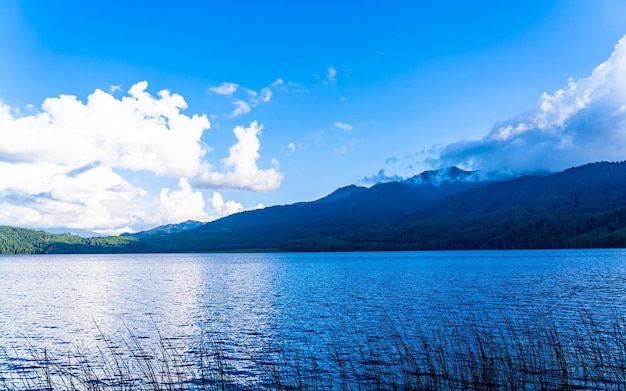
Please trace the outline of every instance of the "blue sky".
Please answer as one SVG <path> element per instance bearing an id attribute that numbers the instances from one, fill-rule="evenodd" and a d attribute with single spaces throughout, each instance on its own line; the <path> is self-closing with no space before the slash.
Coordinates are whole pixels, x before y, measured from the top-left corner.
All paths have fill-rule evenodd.
<path id="1" fill-rule="evenodd" d="M 61 227 L 116 233 L 193 219 L 208 221 L 236 211 L 316 199 L 339 187 L 354 183 L 369 186 L 377 179 L 409 177 L 427 169 L 457 165 L 464 168 L 522 173 L 539 169 L 557 170 L 596 160 L 623 160 L 626 155 L 626 47 L 626 2 L 622 0 L 432 2 L 410 1 L 363 2 L 215 2 L 203 1 L 157 2 L 0 1 L 0 224 L 39 228 Z"/>

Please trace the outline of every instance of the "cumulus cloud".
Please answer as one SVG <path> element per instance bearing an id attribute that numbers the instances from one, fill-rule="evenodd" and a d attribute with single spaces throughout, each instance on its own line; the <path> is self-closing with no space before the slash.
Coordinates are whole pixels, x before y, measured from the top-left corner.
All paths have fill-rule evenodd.
<path id="1" fill-rule="evenodd" d="M 131 185 L 109 167 L 97 166 L 81 171 L 72 172 L 68 166 L 45 162 L 21 163 L 0 162 L 0 223 L 18 226 L 43 228 L 61 226 L 76 229 L 112 229 L 123 226 L 144 216 L 145 199 L 146 192 L 142 189 Z"/>
<path id="2" fill-rule="evenodd" d="M 238 84 L 230 82 L 224 82 L 218 86 L 216 86 L 209 88 L 209 93 L 225 96 L 230 96 L 234 94 L 237 90 L 239 86 Z"/>
<path id="3" fill-rule="evenodd" d="M 78 168 L 96 160 L 107 166 L 137 171 L 146 170 L 160 175 L 193 176 L 201 167 L 201 159 L 207 150 L 199 140 L 204 130 L 209 129 L 210 124 L 205 115 L 189 117 L 179 112 L 188 106 L 181 96 L 161 90 L 156 98 L 146 92 L 147 82 L 142 82 L 134 85 L 129 91 L 129 95 L 120 100 L 101 90 L 97 90 L 89 96 L 86 103 L 79 101 L 75 96 L 63 95 L 45 100 L 40 114 L 14 118 L 8 106 L 0 104 L 0 137 L 3 141 L 0 145 L 0 160 L 15 163 L 52 162 Z"/>
<path id="4" fill-rule="evenodd" d="M 225 201 L 220 193 L 214 192 L 212 197 L 208 199 L 210 203 L 213 210 L 214 210 L 218 217 L 224 217 L 236 213 L 243 211 L 244 209 L 243 205 L 231 200 Z"/>
<path id="5" fill-rule="evenodd" d="M 222 159 L 222 167 L 223 171 L 209 171 L 202 174 L 199 180 L 195 182 L 196 186 L 208 188 L 223 188 L 240 189 L 258 191 L 267 191 L 275 189 L 279 186 L 283 178 L 283 174 L 277 169 L 277 161 L 273 160 L 274 167 L 267 169 L 259 169 L 256 163 L 260 156 L 259 154 L 260 144 L 259 137 L 262 131 L 263 126 L 254 121 L 246 129 L 242 126 L 235 127 L 233 131 L 238 142 L 229 148 L 229 157 Z"/>
<path id="6" fill-rule="evenodd" d="M 432 166 L 442 167 L 456 165 L 470 169 L 499 169 L 521 172 L 541 169 L 558 170 L 588 162 L 604 160 L 623 160 L 626 155 L 626 64 L 626 36 L 619 41 L 609 59 L 595 68 L 589 77 L 576 80 L 570 79 L 565 87 L 551 94 L 543 93 L 535 107 L 516 117 L 497 124 L 481 140 L 464 140 L 452 143 L 440 148 L 438 154 L 425 160 Z"/>
<path id="7" fill-rule="evenodd" d="M 180 179 L 178 185 L 178 189 L 162 188 L 159 195 L 154 201 L 155 207 L 146 218 L 145 222 L 155 225 L 162 225 L 174 222 L 181 222 L 189 220 L 206 221 L 210 219 L 208 214 L 205 211 L 205 203 L 202 192 L 194 190 L 186 179 Z"/>
<path id="8" fill-rule="evenodd" d="M 278 187 L 282 176 L 277 167 L 260 171 L 256 166 L 260 144 L 257 136 L 262 128 L 255 123 L 251 130 L 236 131 L 237 143 L 231 147 L 230 156 L 222 161 L 226 172 L 214 171 L 206 156 L 210 148 L 201 141 L 204 132 L 211 127 L 206 115 L 186 115 L 181 112 L 188 107 L 183 97 L 165 90 L 154 96 L 147 92 L 147 82 L 140 82 L 131 87 L 127 95 L 119 98 L 97 89 L 83 103 L 74 96 L 63 95 L 45 100 L 40 110 L 28 115 L 16 116 L 15 110 L 0 101 L 0 223 L 33 228 L 64 227 L 75 229 L 88 229 L 107 234 L 146 228 L 159 224 L 174 223 L 190 219 L 207 220 L 209 207 L 201 191 L 191 187 L 190 183 L 206 174 L 217 177 L 235 189 L 268 190 Z M 179 181 L 178 188 L 165 187 L 153 193 L 133 183 L 138 178 L 145 178 L 140 183 L 154 183 L 162 179 L 173 178 Z M 256 182 L 248 176 L 260 175 Z"/>
<path id="9" fill-rule="evenodd" d="M 340 122 L 335 122 L 333 126 L 336 128 L 343 129 L 341 130 L 351 131 L 352 129 L 352 125 L 346 123 Z"/>

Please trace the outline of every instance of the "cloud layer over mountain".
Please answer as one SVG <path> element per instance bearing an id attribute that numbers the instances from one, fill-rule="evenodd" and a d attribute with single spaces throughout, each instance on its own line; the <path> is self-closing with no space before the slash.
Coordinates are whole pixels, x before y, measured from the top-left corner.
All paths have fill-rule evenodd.
<path id="1" fill-rule="evenodd" d="M 433 167 L 444 167 L 455 165 L 468 169 L 503 170 L 517 173 L 542 169 L 557 170 L 594 161 L 618 161 L 626 159 L 626 36 L 619 41 L 609 59 L 595 68 L 589 77 L 576 80 L 569 79 L 568 85 L 551 94 L 544 93 L 534 107 L 517 117 L 498 123 L 481 140 L 461 140 L 439 148 L 438 153 L 426 159 L 426 163 Z"/>

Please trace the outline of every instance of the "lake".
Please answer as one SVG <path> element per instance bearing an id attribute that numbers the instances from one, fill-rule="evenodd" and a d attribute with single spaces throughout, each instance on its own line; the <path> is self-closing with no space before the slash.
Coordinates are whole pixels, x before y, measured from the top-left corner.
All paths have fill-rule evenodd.
<path id="1" fill-rule="evenodd" d="M 124 356 L 134 349 L 156 357 L 166 347 L 184 360 L 206 345 L 219 352 L 235 389 L 247 389 L 264 374 L 259 361 L 301 359 L 307 354 L 315 357 L 315 369 L 321 379 L 341 375 L 340 357 L 359 366 L 364 352 L 391 352 L 387 336 L 397 332 L 406 333 L 406 343 L 423 344 L 423 334 L 436 335 L 442 329 L 471 325 L 480 337 L 482 328 L 504 320 L 529 324 L 538 318 L 562 333 L 566 352 L 574 348 L 569 330 L 584 317 L 594 321 L 577 326 L 579 332 L 592 325 L 594 333 L 614 329 L 614 320 L 626 314 L 626 250 L 534 250 L 530 251 L 473 251 L 451 252 L 235 254 L 62 255 L 0 256 L 0 379 L 20 389 L 16 376 L 22 381 L 37 369 L 36 352 L 44 352 L 70 370 L 83 359 L 98 360 L 98 356 L 110 354 Z M 494 326 L 503 340 L 514 341 L 507 322 Z M 343 380 L 359 380 L 345 374 Z M 354 355 L 353 362 L 343 356 Z M 193 390 L 193 380 L 186 383 Z"/>

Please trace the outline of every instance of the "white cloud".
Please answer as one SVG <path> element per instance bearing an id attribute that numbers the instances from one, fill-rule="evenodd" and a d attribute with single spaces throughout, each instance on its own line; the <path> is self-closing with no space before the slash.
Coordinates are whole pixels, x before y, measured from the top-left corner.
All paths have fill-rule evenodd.
<path id="1" fill-rule="evenodd" d="M 119 85 L 112 85 L 109 87 L 109 91 L 112 95 L 113 94 L 116 92 L 122 91 L 122 87 Z"/>
<path id="2" fill-rule="evenodd" d="M 238 84 L 230 82 L 224 82 L 218 86 L 216 86 L 209 88 L 209 92 L 218 95 L 226 96 L 230 96 L 234 94 L 237 90 L 239 86 Z"/>
<path id="3" fill-rule="evenodd" d="M 26 163 L 0 162 L 0 224 L 37 228 L 52 227 L 65 227 L 77 229 L 113 229 L 131 223 L 145 214 L 145 191 L 130 184 L 108 167 L 94 165 L 83 170 L 70 170 L 67 166 L 44 162 Z"/>
<path id="4" fill-rule="evenodd" d="M 334 83 L 336 80 L 337 73 L 336 69 L 332 66 L 329 66 L 327 70 L 327 81 L 331 83 Z"/>
<path id="5" fill-rule="evenodd" d="M 263 103 L 267 103 L 270 102 L 273 95 L 273 93 L 270 89 L 266 87 L 261 90 L 261 96 L 260 98 Z"/>
<path id="6" fill-rule="evenodd" d="M 154 202 L 155 206 L 151 213 L 146 217 L 145 222 L 155 225 L 161 225 L 174 222 L 176 223 L 189 220 L 206 221 L 210 219 L 209 215 L 205 212 L 205 203 L 202 192 L 193 190 L 186 179 L 180 179 L 177 189 L 163 188 Z"/>
<path id="7" fill-rule="evenodd" d="M 626 36 L 619 41 L 609 59 L 595 68 L 589 77 L 576 80 L 569 79 L 566 87 L 551 94 L 543 93 L 535 107 L 517 117 L 495 125 L 481 140 L 464 140 L 452 143 L 440 148 L 438 154 L 425 160 L 432 166 L 442 167 L 456 165 L 471 169 L 509 170 L 515 172 L 521 172 L 541 169 L 558 170 L 588 162 L 604 160 L 623 160 L 626 155 L 626 112 L 620 109 L 626 104 Z"/>
<path id="8" fill-rule="evenodd" d="M 361 181 L 365 183 L 369 183 L 374 184 L 380 183 L 393 182 L 401 181 L 405 178 L 397 175 L 387 175 L 384 169 L 380 169 L 377 174 L 369 176 L 364 177 Z"/>
<path id="9" fill-rule="evenodd" d="M 303 150 L 303 146 L 301 142 L 296 143 L 292 142 L 290 142 L 289 144 L 288 142 L 287 148 L 289 152 L 289 153 L 293 153 L 299 150 Z"/>
<path id="10" fill-rule="evenodd" d="M 304 93 L 308 92 L 304 87 L 292 81 L 284 81 L 281 77 L 272 82 L 268 86 L 261 90 L 261 94 L 263 94 L 263 90 L 268 90 L 273 93 L 273 92 L 290 93 Z"/>
<path id="11" fill-rule="evenodd" d="M 262 126 L 255 121 L 246 128 L 237 125 L 233 130 L 238 142 L 229 148 L 229 157 L 222 160 L 223 172 L 219 172 L 211 171 L 205 172 L 195 184 L 200 187 L 211 188 L 222 188 L 241 189 L 257 191 L 267 191 L 275 189 L 279 186 L 283 178 L 283 174 L 276 168 L 277 162 L 273 161 L 275 167 L 268 169 L 259 169 L 256 164 L 259 157 L 260 142 L 258 138 L 262 130 Z"/>
<path id="12" fill-rule="evenodd" d="M 284 86 L 284 81 L 279 78 L 266 87 L 262 88 L 259 92 L 243 87 L 241 89 L 239 84 L 228 82 L 224 82 L 219 86 L 209 88 L 208 92 L 214 94 L 232 97 L 232 103 L 235 107 L 229 116 L 231 119 L 250 112 L 255 107 L 262 103 L 267 103 L 271 102 L 274 94 L 274 90 L 284 92 L 289 92 L 288 88 Z M 236 93 L 237 91 L 241 91 L 241 93 Z"/>
<path id="13" fill-rule="evenodd" d="M 201 141 L 204 131 L 211 127 L 206 115 L 186 115 L 180 112 L 188 107 L 182 96 L 164 90 L 153 96 L 147 92 L 147 82 L 141 82 L 132 86 L 126 95 L 119 98 L 97 89 L 83 102 L 73 96 L 65 95 L 45 100 L 40 111 L 17 117 L 13 114 L 15 110 L 0 101 L 0 220 L 0 224 L 37 228 L 58 227 L 92 230 L 103 233 L 116 233 L 148 228 L 157 224 L 176 223 L 190 219 L 207 220 L 209 207 L 201 191 L 188 184 L 205 176 L 216 177 L 221 185 L 234 188 L 265 191 L 279 187 L 282 176 L 277 167 L 262 171 L 256 167 L 260 143 L 257 137 L 262 128 L 254 123 L 249 129 L 235 128 L 236 144 L 231 147 L 229 157 L 222 160 L 225 172 L 215 171 L 205 157 L 210 148 Z M 179 181 L 178 188 L 165 187 L 155 194 L 133 183 L 139 179 L 145 184 L 173 178 Z"/>
<path id="14" fill-rule="evenodd" d="M 207 200 L 211 203 L 212 208 L 216 213 L 218 218 L 224 217 L 232 214 L 240 212 L 244 210 L 243 205 L 231 200 L 225 201 L 220 193 L 214 192 L 212 197 Z"/>
<path id="15" fill-rule="evenodd" d="M 250 105 L 246 102 L 241 100 L 237 100 L 232 103 L 236 106 L 230 117 L 233 118 L 250 112 L 251 110 Z"/>
<path id="16" fill-rule="evenodd" d="M 89 96 L 85 104 L 73 96 L 62 95 L 57 98 L 49 98 L 44 101 L 41 113 L 17 118 L 12 117 L 9 106 L 0 105 L 0 160 L 16 163 L 53 162 L 71 167 L 80 167 L 97 160 L 110 167 L 137 171 L 146 170 L 160 175 L 191 176 L 199 171 L 201 159 L 206 151 L 200 140 L 203 131 L 211 126 L 205 115 L 188 117 L 179 112 L 187 107 L 184 99 L 179 95 L 161 91 L 156 98 L 146 92 L 147 82 L 141 82 L 130 88 L 129 95 L 119 100 L 101 90 L 97 90 Z"/>
<path id="17" fill-rule="evenodd" d="M 271 87 L 276 87 L 280 86 L 284 84 L 284 80 L 281 78 L 279 78 L 270 84 Z"/>
<path id="18" fill-rule="evenodd" d="M 346 123 L 340 122 L 336 122 L 332 125 L 336 128 L 343 129 L 341 130 L 351 131 L 352 129 L 352 125 Z"/>

